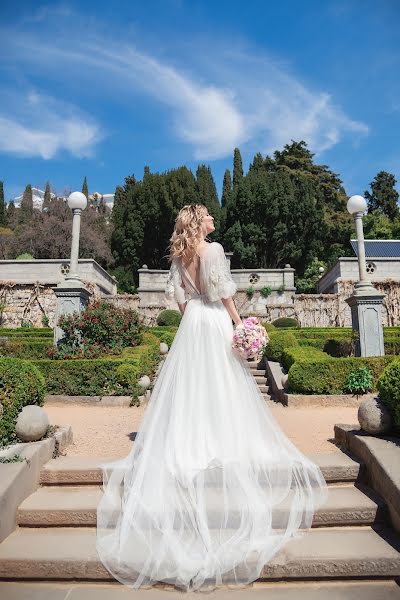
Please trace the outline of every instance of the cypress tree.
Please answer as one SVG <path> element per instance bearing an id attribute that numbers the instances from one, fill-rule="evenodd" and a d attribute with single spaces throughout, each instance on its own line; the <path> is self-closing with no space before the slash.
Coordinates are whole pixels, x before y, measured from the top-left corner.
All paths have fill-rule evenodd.
<path id="1" fill-rule="evenodd" d="M 21 223 L 26 223 L 30 220 L 33 215 L 33 201 L 32 188 L 30 184 L 28 184 L 25 189 L 21 202 L 20 209 L 20 219 Z"/>
<path id="2" fill-rule="evenodd" d="M 4 192 L 3 181 L 0 181 L 0 226 L 5 226 L 7 222 L 7 216 L 5 203 L 4 196 Z"/>
<path id="3" fill-rule="evenodd" d="M 239 148 L 235 148 L 234 150 L 233 169 L 233 189 L 237 188 L 239 184 L 243 177 L 243 166 L 241 154 Z"/>
<path id="4" fill-rule="evenodd" d="M 10 227 L 15 225 L 16 217 L 16 210 L 15 205 L 13 200 L 12 200 L 8 203 L 7 212 L 7 223 Z"/>
<path id="5" fill-rule="evenodd" d="M 221 206 L 224 207 L 228 206 L 232 199 L 232 181 L 230 171 L 231 170 L 227 169 L 226 170 L 224 174 L 222 192 L 221 202 Z"/>
<path id="6" fill-rule="evenodd" d="M 87 179 L 85 175 L 82 186 L 82 192 L 86 197 L 88 201 L 89 199 L 88 197 L 89 195 L 87 181 Z"/>
<path id="7" fill-rule="evenodd" d="M 42 209 L 43 211 L 45 208 L 49 208 L 51 200 L 51 195 L 49 182 L 47 180 L 46 184 Z"/>
<path id="8" fill-rule="evenodd" d="M 385 171 L 380 171 L 375 177 L 373 181 L 370 183 L 371 193 L 369 191 L 365 191 L 365 196 L 368 202 L 368 210 L 371 212 L 375 210 L 379 210 L 389 218 L 392 220 L 399 216 L 399 208 L 398 206 L 399 194 L 395 188 L 396 184 L 396 180 L 394 175 Z"/>

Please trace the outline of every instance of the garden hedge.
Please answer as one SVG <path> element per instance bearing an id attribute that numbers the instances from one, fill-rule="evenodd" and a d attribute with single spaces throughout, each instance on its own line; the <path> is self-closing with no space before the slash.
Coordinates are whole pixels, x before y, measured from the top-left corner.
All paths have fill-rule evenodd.
<path id="1" fill-rule="evenodd" d="M 180 312 L 176 310 L 172 309 L 163 309 L 158 315 L 156 321 L 159 326 L 179 326 L 182 316 Z"/>
<path id="2" fill-rule="evenodd" d="M 159 338 L 147 331 L 143 335 L 142 345 L 124 348 L 121 355 L 117 357 L 107 357 L 96 359 L 62 359 L 58 360 L 46 359 L 41 359 L 33 361 L 43 375 L 46 383 L 46 390 L 48 394 L 82 395 L 130 395 L 136 398 L 140 390 L 136 385 L 138 379 L 143 375 L 151 375 L 159 358 Z M 123 368 L 123 365 L 129 365 L 129 369 Z"/>
<path id="3" fill-rule="evenodd" d="M 327 358 L 315 359 L 304 359 L 297 360 L 291 366 L 288 373 L 289 390 L 293 393 L 310 394 L 343 394 L 350 373 L 361 367 L 367 367 L 371 370 L 373 382 L 373 390 L 377 390 L 377 382 L 385 367 L 396 358 L 392 356 L 376 357 L 358 357 L 336 358 L 327 356 Z"/>
<path id="4" fill-rule="evenodd" d="M 16 421 L 19 413 L 24 406 L 32 404 L 43 406 L 45 391 L 45 380 L 37 367 L 29 361 L 10 358 L 0 358 L 0 402 L 2 406 L 2 414 L 0 420 L 0 447 L 17 441 L 15 429 Z"/>
<path id="5" fill-rule="evenodd" d="M 274 361 L 281 362 L 282 358 L 282 353 L 286 348 L 298 346 L 298 342 L 292 332 L 286 331 L 278 331 L 269 333 L 269 341 L 263 353 L 268 359 Z"/>
<path id="6" fill-rule="evenodd" d="M 325 360 L 327 355 L 321 350 L 315 348 L 309 347 L 304 347 L 299 346 L 295 347 L 288 347 L 283 350 L 281 360 L 282 364 L 288 371 L 292 365 L 297 361 L 312 360 Z"/>
<path id="7" fill-rule="evenodd" d="M 392 363 L 385 368 L 378 381 L 377 385 L 379 392 L 379 396 L 388 409 L 392 416 L 394 422 L 397 427 L 400 427 L 400 359 L 392 360 Z"/>

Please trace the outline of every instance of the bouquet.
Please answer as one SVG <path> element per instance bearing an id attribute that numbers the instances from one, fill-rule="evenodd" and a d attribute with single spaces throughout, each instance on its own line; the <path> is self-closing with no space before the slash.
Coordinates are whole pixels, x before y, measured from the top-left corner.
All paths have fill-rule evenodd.
<path id="1" fill-rule="evenodd" d="M 249 317 L 243 320 L 243 324 L 236 327 L 233 334 L 232 348 L 239 353 L 242 358 L 246 359 L 257 358 L 269 341 L 269 338 L 265 328 L 260 323 L 257 317 Z"/>

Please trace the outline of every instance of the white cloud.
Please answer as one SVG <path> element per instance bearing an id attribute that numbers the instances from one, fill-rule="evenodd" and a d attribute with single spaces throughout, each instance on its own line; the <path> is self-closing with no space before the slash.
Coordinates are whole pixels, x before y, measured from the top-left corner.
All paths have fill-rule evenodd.
<path id="1" fill-rule="evenodd" d="M 74 27 L 53 37 L 50 44 L 47 37 L 26 32 L 2 35 L 14 61 L 29 64 L 34 69 L 52 73 L 56 77 L 62 75 L 66 87 L 69 78 L 77 86 L 79 81 L 87 87 L 92 84 L 100 86 L 104 97 L 115 103 L 131 101 L 133 114 L 138 118 L 136 100 L 138 95 L 147 96 L 170 110 L 174 136 L 193 147 L 193 157 L 199 160 L 209 160 L 221 158 L 231 154 L 234 147 L 246 145 L 248 149 L 271 152 L 293 139 L 306 141 L 312 151 L 318 154 L 332 147 L 350 135 L 355 139 L 368 133 L 368 125 L 350 118 L 334 102 L 331 94 L 324 90 L 313 90 L 308 87 L 282 63 L 278 63 L 266 55 L 242 51 L 238 48 L 227 51 L 228 45 L 218 47 L 192 46 L 191 52 L 185 52 L 178 66 L 137 49 L 133 44 L 114 39 L 109 35 L 88 34 L 87 29 L 76 22 Z M 196 75 L 187 72 L 181 64 L 189 65 L 193 69 L 197 63 Z M 90 139 L 90 126 L 86 134 Z"/>
<path id="2" fill-rule="evenodd" d="M 61 151 L 67 151 L 77 157 L 91 156 L 95 145 L 102 137 L 99 126 L 90 118 L 82 114 L 76 107 L 35 92 L 30 92 L 24 97 L 16 97 L 13 93 L 9 99 L 9 107 L 0 112 L 0 151 L 23 157 L 30 157 L 39 156 L 44 159 L 50 159 L 54 157 Z"/>

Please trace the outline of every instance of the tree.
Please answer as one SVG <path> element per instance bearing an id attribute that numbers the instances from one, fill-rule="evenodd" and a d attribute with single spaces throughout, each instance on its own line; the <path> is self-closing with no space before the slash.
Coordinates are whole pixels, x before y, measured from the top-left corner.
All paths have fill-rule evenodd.
<path id="1" fill-rule="evenodd" d="M 3 181 L 0 181 L 0 227 L 5 226 L 7 222 L 7 216 L 5 203 L 4 196 L 4 192 Z"/>
<path id="2" fill-rule="evenodd" d="M 15 227 L 17 219 L 15 205 L 13 200 L 10 200 L 7 207 L 7 224 L 11 227 Z"/>
<path id="3" fill-rule="evenodd" d="M 85 175 L 82 186 L 82 192 L 86 197 L 88 201 L 89 198 L 89 194 L 88 190 L 87 179 Z"/>
<path id="4" fill-rule="evenodd" d="M 390 219 L 393 219 L 399 216 L 399 208 L 398 206 L 399 194 L 395 188 L 396 184 L 396 180 L 394 175 L 385 171 L 380 171 L 375 177 L 373 181 L 370 183 L 371 193 L 369 191 L 365 191 L 365 196 L 368 202 L 368 210 L 371 212 L 379 210 Z"/>
<path id="5" fill-rule="evenodd" d="M 26 223 L 30 221 L 33 215 L 33 203 L 32 188 L 30 184 L 28 184 L 25 189 L 21 202 L 20 209 L 20 219 L 19 219 L 21 223 Z"/>
<path id="6" fill-rule="evenodd" d="M 221 202 L 221 206 L 224 207 L 228 206 L 232 199 L 232 181 L 230 171 L 231 170 L 227 169 L 226 170 L 224 174 L 222 192 Z"/>
<path id="7" fill-rule="evenodd" d="M 208 209 L 210 214 L 214 215 L 214 221 L 215 231 L 212 233 L 218 237 L 221 223 L 221 209 L 214 179 L 210 167 L 205 165 L 199 165 L 196 172 L 196 188 L 197 202 L 205 205 Z"/>
<path id="8" fill-rule="evenodd" d="M 51 201 L 51 197 L 50 186 L 49 182 L 47 180 L 44 195 L 43 205 L 42 206 L 42 210 L 47 209 L 48 209 Z"/>
<path id="9" fill-rule="evenodd" d="M 233 167 L 233 184 L 234 190 L 238 186 L 243 177 L 243 167 L 241 154 L 239 148 L 235 148 L 234 150 Z"/>

